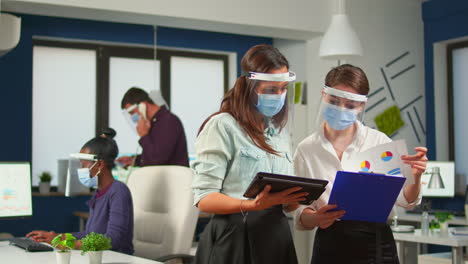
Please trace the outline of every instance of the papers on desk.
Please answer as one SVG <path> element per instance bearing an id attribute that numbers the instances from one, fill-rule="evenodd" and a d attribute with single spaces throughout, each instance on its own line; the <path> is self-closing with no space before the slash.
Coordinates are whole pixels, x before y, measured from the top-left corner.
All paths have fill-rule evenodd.
<path id="1" fill-rule="evenodd" d="M 359 153 L 355 154 L 347 160 L 342 162 L 344 171 L 359 172 L 370 172 L 395 176 L 401 175 L 407 178 L 405 185 L 414 183 L 412 172 L 410 165 L 404 163 L 400 158 L 401 155 L 407 155 L 408 153 L 407 146 L 405 140 L 397 140 L 389 143 L 382 144 Z"/>

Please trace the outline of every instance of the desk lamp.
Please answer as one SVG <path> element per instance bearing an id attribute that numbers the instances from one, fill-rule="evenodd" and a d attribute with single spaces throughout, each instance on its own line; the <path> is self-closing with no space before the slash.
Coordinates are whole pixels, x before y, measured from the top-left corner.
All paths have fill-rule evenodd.
<path id="1" fill-rule="evenodd" d="M 432 171 L 428 174 L 431 174 L 428 186 L 429 189 L 444 189 L 445 187 L 442 178 L 440 174 L 440 167 L 432 167 Z"/>

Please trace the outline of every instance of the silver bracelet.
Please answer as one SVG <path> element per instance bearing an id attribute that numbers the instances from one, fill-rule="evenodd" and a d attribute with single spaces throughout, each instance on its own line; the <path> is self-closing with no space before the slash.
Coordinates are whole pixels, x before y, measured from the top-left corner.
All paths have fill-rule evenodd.
<path id="1" fill-rule="evenodd" d="M 245 199 L 241 199 L 240 206 L 240 211 L 243 217 L 243 221 L 244 223 L 246 222 L 246 218 L 248 214 L 248 212 L 244 213 L 243 209 L 242 208 L 242 204 L 244 200 Z"/>

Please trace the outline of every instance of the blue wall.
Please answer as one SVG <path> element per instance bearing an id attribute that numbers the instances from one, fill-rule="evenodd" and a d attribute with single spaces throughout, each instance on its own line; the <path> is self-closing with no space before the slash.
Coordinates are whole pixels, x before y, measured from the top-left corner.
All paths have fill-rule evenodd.
<path id="1" fill-rule="evenodd" d="M 24 15 L 17 15 L 22 17 L 22 29 L 20 42 L 14 50 L 0 58 L 0 71 L 2 107 L 4 111 L 0 133 L 0 161 L 31 161 L 32 131 L 32 36 L 56 37 L 76 39 L 106 41 L 153 45 L 153 26 L 101 22 L 85 20 L 56 18 L 51 17 Z M 272 44 L 272 39 L 268 38 L 180 29 L 158 27 L 157 44 L 170 47 L 177 47 L 202 49 L 233 52 L 237 53 L 239 61 L 243 55 L 251 46 L 259 44 Z"/>
<path id="2" fill-rule="evenodd" d="M 440 41 L 467 36 L 468 36 L 468 1 L 464 0 L 432 0 L 423 3 L 422 10 L 422 15 L 424 23 L 425 73 L 426 95 L 426 109 L 427 145 L 430 150 L 428 154 L 430 160 L 435 160 L 436 146 L 435 115 L 434 108 L 434 78 L 433 55 L 433 44 Z"/>
<path id="3" fill-rule="evenodd" d="M 425 82 L 426 86 L 426 115 L 427 137 L 427 144 L 429 151 L 428 156 L 430 160 L 435 160 L 436 146 L 435 116 L 434 95 L 434 76 L 433 53 L 433 44 L 437 42 L 455 38 L 463 37 L 468 35 L 468 1 L 464 0 L 432 0 L 423 3 L 422 10 L 422 15 L 424 23 Z M 464 201 L 464 197 L 455 197 L 454 199 L 444 198 L 432 198 L 432 207 L 436 209 L 459 210 L 463 210 Z M 432 244 L 429 248 L 429 252 L 441 252 L 451 250 L 447 247 L 434 246 Z"/>
<path id="4" fill-rule="evenodd" d="M 52 230 L 59 233 L 68 232 L 74 232 L 79 231 L 79 219 L 77 216 L 73 216 L 73 211 L 88 211 L 89 209 L 86 203 L 90 198 L 92 196 L 79 196 L 70 198 L 65 196 L 60 197 L 52 196 L 48 197 L 38 196 L 33 196 L 33 216 L 26 218 L 0 219 L 0 233 L 3 232 L 11 233 L 15 236 L 24 236 L 29 232 L 33 230 Z"/>
<path id="5" fill-rule="evenodd" d="M 0 161 L 31 161 L 32 137 L 32 36 L 55 37 L 88 40 L 93 40 L 153 45 L 153 27 L 151 26 L 90 21 L 86 20 L 68 19 L 26 15 L 20 15 L 22 19 L 22 29 L 20 42 L 14 50 L 0 58 L 0 78 L 1 82 L 0 93 L 3 112 L 0 133 Z M 0 232 L 9 232 L 17 236 L 23 235 L 33 229 L 54 230 L 60 232 L 78 230 L 78 218 L 72 216 L 72 211 L 87 210 L 85 202 L 89 197 L 66 198 L 62 197 L 33 197 L 33 218 L 14 220 L 0 219 Z M 251 46 L 259 44 L 272 44 L 272 39 L 268 38 L 179 29 L 163 27 L 158 27 L 157 44 L 170 47 L 192 48 L 233 52 L 237 52 L 239 62 L 243 55 Z"/>

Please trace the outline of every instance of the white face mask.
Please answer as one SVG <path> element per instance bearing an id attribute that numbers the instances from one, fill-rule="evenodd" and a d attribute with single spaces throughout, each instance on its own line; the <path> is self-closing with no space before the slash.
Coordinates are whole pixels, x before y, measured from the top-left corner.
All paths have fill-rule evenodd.
<path id="1" fill-rule="evenodd" d="M 90 170 L 94 167 L 97 162 L 97 161 L 89 168 L 81 168 L 77 169 L 78 176 L 81 183 L 85 186 L 89 188 L 97 188 L 98 184 L 98 175 L 99 175 L 101 171 L 99 170 L 97 174 L 93 177 L 91 177 L 90 172 Z"/>

